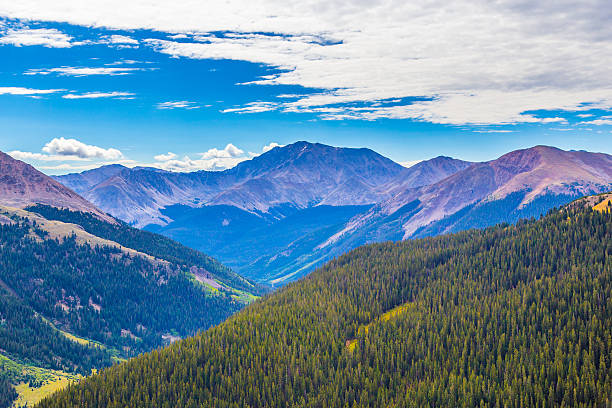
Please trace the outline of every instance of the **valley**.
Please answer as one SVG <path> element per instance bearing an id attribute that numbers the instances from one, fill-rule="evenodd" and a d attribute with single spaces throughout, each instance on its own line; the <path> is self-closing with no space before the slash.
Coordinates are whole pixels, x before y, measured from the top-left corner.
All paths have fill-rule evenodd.
<path id="1" fill-rule="evenodd" d="M 612 408 L 612 1 L 505 1 L 222 0 L 218 1 L 121 0 L 0 0 L 0 408 Z"/>

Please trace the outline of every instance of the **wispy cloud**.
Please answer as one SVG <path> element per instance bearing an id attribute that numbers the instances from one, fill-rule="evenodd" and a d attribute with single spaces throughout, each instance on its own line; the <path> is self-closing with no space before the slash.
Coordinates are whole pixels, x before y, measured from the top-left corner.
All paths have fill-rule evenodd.
<path id="1" fill-rule="evenodd" d="M 13 95 L 23 95 L 27 96 L 36 95 L 40 95 L 51 94 L 66 91 L 63 89 L 36 89 L 20 87 L 0 87 L 0 95 L 6 94 Z"/>
<path id="2" fill-rule="evenodd" d="M 184 101 L 169 101 L 165 102 L 162 102 L 157 104 L 157 108 L 160 109 L 198 109 L 201 107 L 196 104 L 196 102 Z"/>
<path id="3" fill-rule="evenodd" d="M 125 65 L 142 64 L 152 64 L 152 62 L 148 61 L 142 61 L 127 59 L 122 59 L 120 60 L 104 64 L 107 66 Z"/>
<path id="4" fill-rule="evenodd" d="M 63 95 L 62 98 L 69 99 L 95 99 L 102 98 L 125 99 L 134 99 L 134 93 L 124 92 L 89 92 L 85 93 L 78 94 L 72 93 Z"/>
<path id="5" fill-rule="evenodd" d="M 217 2 L 211 14 L 206 3 L 154 1 L 144 2 L 92 2 L 20 0 L 0 5 L 0 14 L 19 19 L 58 21 L 87 26 L 153 30 L 172 34 L 167 41 L 153 38 L 140 42 L 159 52 L 178 58 L 238 60 L 266 65 L 271 70 L 268 74 L 249 82 L 253 85 L 283 85 L 319 91 L 298 93 L 294 100 L 275 105 L 276 98 L 226 109 L 227 113 L 265 112 L 271 110 L 310 113 L 328 120 L 390 118 L 458 125 L 469 124 L 485 125 L 527 123 L 553 123 L 532 111 L 576 111 L 612 108 L 612 47 L 607 39 L 612 38 L 612 27 L 609 23 L 609 0 L 595 0 L 578 4 L 551 1 L 526 4 L 520 0 L 493 2 L 460 0 L 450 3 L 437 0 L 426 2 L 396 2 L 374 1 L 367 3 L 332 0 L 323 7 L 319 0 L 292 2 L 290 7 L 279 7 L 277 0 Z M 379 102 L 393 99 L 404 100 L 396 106 L 387 106 Z"/>
<path id="6" fill-rule="evenodd" d="M 272 111 L 277 109 L 282 106 L 281 104 L 272 102 L 253 102 L 245 104 L 245 106 L 234 108 L 229 108 L 222 110 L 222 113 L 258 113 Z"/>
<path id="7" fill-rule="evenodd" d="M 612 118 L 599 118 L 601 119 L 597 119 L 589 121 L 580 122 L 580 124 L 591 125 L 595 125 L 599 126 L 604 125 L 612 125 Z"/>
<path id="8" fill-rule="evenodd" d="M 0 38 L 0 44 L 8 44 L 19 47 L 24 46 L 34 46 L 38 45 L 53 48 L 68 48 L 74 45 L 72 37 L 56 29 L 49 29 L 43 28 L 37 29 L 23 28 L 21 29 L 8 29 Z"/>
<path id="9" fill-rule="evenodd" d="M 65 76 L 81 76 L 104 75 L 112 76 L 133 74 L 134 72 L 152 70 L 156 68 L 126 67 L 78 67 L 64 66 L 62 67 L 43 69 L 31 69 L 24 72 L 24 75 L 44 75 L 55 74 Z"/>

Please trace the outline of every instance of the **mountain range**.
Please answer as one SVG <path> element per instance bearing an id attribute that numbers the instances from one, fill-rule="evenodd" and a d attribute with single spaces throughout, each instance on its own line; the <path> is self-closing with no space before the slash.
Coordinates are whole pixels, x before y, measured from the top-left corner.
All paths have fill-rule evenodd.
<path id="1" fill-rule="evenodd" d="M 468 163 L 443 157 L 436 159 L 426 166 L 422 164 L 410 170 L 368 149 L 348 149 L 304 142 L 298 142 L 291 145 L 277 148 L 228 170 L 219 172 L 203 171 L 188 173 L 179 173 L 139 167 L 131 169 L 118 165 L 111 165 L 77 174 L 72 174 L 56 177 L 58 181 L 69 187 L 99 207 L 135 226 L 142 227 L 153 224 L 166 225 L 174 220 L 162 212 L 170 206 L 178 204 L 196 208 L 206 206 L 228 206 L 252 213 L 280 218 L 293 211 L 320 205 L 336 206 L 355 205 L 369 205 L 391 197 L 390 192 L 400 183 L 408 187 L 426 185 L 445 177 L 459 169 L 466 167 Z"/>
<path id="2" fill-rule="evenodd" d="M 581 196 L 608 191 L 612 186 L 612 155 L 579 151 L 568 151 L 546 146 L 538 146 L 528 149 L 513 151 L 489 162 L 477 163 L 436 183 L 418 188 L 400 188 L 393 191 L 391 199 L 382 202 L 350 221 L 345 228 L 321 246 L 321 248 L 352 234 L 365 235 L 375 227 L 375 232 L 390 231 L 378 239 L 407 238 L 457 231 L 474 227 L 482 227 L 542 214 L 552 207 L 561 205 Z M 400 224 L 402 228 L 389 228 L 389 224 Z"/>
<path id="3" fill-rule="evenodd" d="M 610 289 L 604 242 L 609 225 L 610 194 L 588 197 L 540 220 L 507 226 L 523 218 L 536 217 L 579 196 L 612 189 L 612 157 L 606 154 L 563 150 L 545 146 L 515 151 L 488 162 L 472 163 L 442 156 L 405 168 L 368 149 L 349 149 L 302 142 L 278 148 L 224 172 L 173 173 L 149 168 L 127 168 L 116 165 L 52 179 L 26 164 L 0 152 L 0 391 L 0 407 L 24 403 L 27 395 L 41 397 L 46 391 L 81 379 L 93 371 L 217 325 L 267 291 L 206 254 L 211 254 L 260 282 L 278 286 L 298 278 L 334 257 L 314 274 L 265 298 L 234 318 L 161 354 L 153 352 L 110 371 L 107 380 L 133 384 L 128 393 L 112 394 L 118 388 L 97 379 L 85 384 L 90 404 L 107 405 L 109 394 L 121 406 L 149 406 L 144 378 L 152 378 L 166 391 L 170 366 L 180 370 L 171 375 L 173 391 L 155 394 L 156 403 L 191 407 L 194 401 L 219 401 L 218 389 L 228 398 L 261 407 L 281 398 L 302 405 L 331 398 L 354 403 L 365 397 L 372 406 L 388 406 L 390 402 L 433 400 L 455 406 L 457 393 L 440 392 L 453 384 L 430 382 L 396 387 L 398 369 L 412 379 L 421 371 L 413 365 L 425 344 L 463 344 L 468 367 L 488 367 L 469 379 L 486 378 L 489 394 L 467 392 L 466 398 L 500 402 L 507 397 L 495 372 L 500 368 L 516 377 L 525 367 L 506 360 L 504 333 L 506 311 L 530 318 L 518 326 L 544 328 L 551 320 L 532 321 L 548 314 L 575 316 L 575 307 L 593 301 L 587 310 L 598 310 L 597 324 L 589 323 L 590 337 L 607 338 L 608 316 L 600 301 Z M 596 381 L 577 384 L 568 376 L 548 399 L 570 403 L 581 398 L 571 390 L 605 399 L 606 367 L 597 356 L 610 354 L 598 344 L 585 361 L 587 373 L 598 372 Z M 459 355 L 427 363 L 428 378 L 461 377 L 465 369 L 455 370 Z M 107 210 L 128 213 L 135 204 L 133 224 L 149 222 L 140 230 L 100 209 L 73 189 L 111 204 Z M 586 323 L 572 320 L 559 325 L 554 337 L 565 344 L 576 343 L 566 333 L 583 332 Z M 484 361 L 465 333 L 492 333 L 479 339 L 497 358 Z M 434 337 L 446 332 L 446 341 L 402 342 L 415 349 L 399 352 L 393 339 Z M 249 385 L 245 389 L 268 390 L 280 381 L 290 388 L 264 395 L 238 391 L 233 381 Z M 255 379 L 240 363 L 256 359 L 258 369 L 271 362 L 272 378 L 258 371 Z M 557 356 L 539 334 L 529 344 L 539 344 L 545 362 Z M 385 388 L 384 394 L 353 394 L 383 375 L 386 379 L 371 390 Z M 336 379 L 323 379 L 319 364 L 344 368 Z M 534 316 L 521 308 L 526 300 L 551 308 Z M 560 380 L 558 374 L 537 369 L 538 385 Z M 463 325 L 457 333 L 444 330 L 448 311 Z M 66 391 L 61 406 L 73 406 L 82 395 Z M 429 237 L 498 223 L 497 227 L 438 237 Z M 383 371 L 371 372 L 368 364 L 390 354 L 396 357 L 375 363 Z M 487 331 L 473 326 L 485 316 Z M 193 382 L 191 372 L 208 383 Z M 544 399 L 539 390 L 528 398 Z M 368 371 L 354 376 L 359 365 Z M 604 296 L 591 296 L 596 287 Z M 479 318 L 465 320 L 466 312 Z M 475 382 L 469 389 L 484 389 Z M 524 341 L 523 334 L 510 341 Z"/>
<path id="4" fill-rule="evenodd" d="M 441 156 L 406 168 L 369 149 L 339 148 L 316 143 L 297 142 L 270 151 L 225 171 L 178 173 L 149 168 L 128 168 L 116 165 L 103 167 L 77 174 L 60 175 L 55 179 L 79 193 L 103 210 L 135 226 L 163 234 L 215 257 L 242 274 L 257 281 L 275 285 L 297 279 L 327 260 L 365 243 L 420 237 L 507 222 L 540 215 L 579 196 L 607 191 L 612 188 L 612 155 L 579 151 L 565 151 L 553 147 L 541 146 L 511 152 L 489 162 L 474 163 Z"/>

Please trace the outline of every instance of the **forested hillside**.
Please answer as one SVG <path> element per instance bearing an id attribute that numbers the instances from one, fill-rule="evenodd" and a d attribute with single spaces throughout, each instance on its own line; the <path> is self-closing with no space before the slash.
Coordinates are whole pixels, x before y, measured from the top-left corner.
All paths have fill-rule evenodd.
<path id="1" fill-rule="evenodd" d="M 60 239 L 48 239 L 47 232 L 30 223 L 29 219 L 17 219 L 14 225 L 0 225 L 0 279 L 8 285 L 18 298 L 24 299 L 36 311 L 72 333 L 119 348 L 128 356 L 162 345 L 162 334 L 186 335 L 220 322 L 239 309 L 240 305 L 229 297 L 207 294 L 205 290 L 195 285 L 186 273 L 174 264 L 152 261 L 141 256 L 131 255 L 113 247 L 80 245 L 74 235 Z"/>
<path id="2" fill-rule="evenodd" d="M 610 406 L 612 392 L 612 213 L 576 206 L 552 213 L 542 219 L 425 239 L 363 246 L 329 263 L 307 277 L 254 304 L 209 331 L 110 368 L 41 402 L 40 407 L 369 407 L 446 407 Z"/>
<path id="3" fill-rule="evenodd" d="M 33 208 L 49 217 L 69 222 L 51 221 L 32 212 L 0 207 L 0 389 L 7 389 L 0 399 L 0 408 L 8 407 L 16 397 L 13 386 L 19 391 L 19 403 L 36 401 L 46 393 L 119 360 L 137 355 L 206 329 L 221 322 L 252 300 L 259 289 L 210 257 L 155 234 L 138 231 L 122 223 L 110 224 L 88 214 L 39 206 Z"/>

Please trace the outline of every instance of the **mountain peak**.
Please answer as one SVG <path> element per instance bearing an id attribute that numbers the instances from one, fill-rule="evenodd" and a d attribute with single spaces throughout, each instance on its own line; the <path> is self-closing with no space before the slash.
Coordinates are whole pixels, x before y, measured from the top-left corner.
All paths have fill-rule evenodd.
<path id="1" fill-rule="evenodd" d="M 92 204 L 68 188 L 37 170 L 30 165 L 15 159 L 6 153 L 0 152 L 0 205 L 21 208 L 35 204 L 43 204 L 61 208 L 67 208 L 72 210 L 91 213 L 104 220 L 115 223 L 113 219 L 99 210 Z"/>

